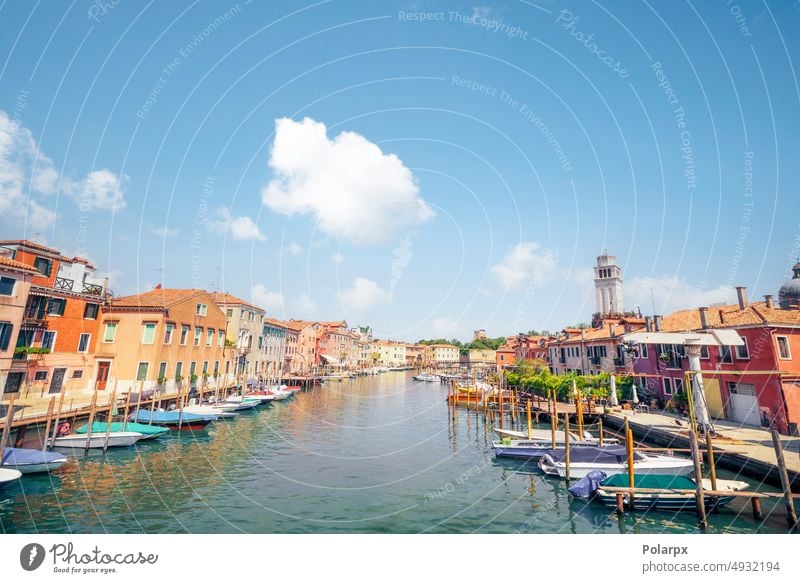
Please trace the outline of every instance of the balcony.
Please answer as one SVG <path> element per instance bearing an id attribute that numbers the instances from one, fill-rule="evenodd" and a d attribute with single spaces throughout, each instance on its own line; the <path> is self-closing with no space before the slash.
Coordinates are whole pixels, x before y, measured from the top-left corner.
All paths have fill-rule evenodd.
<path id="1" fill-rule="evenodd" d="M 82 293 L 89 295 L 102 296 L 103 292 L 103 288 L 101 285 L 86 283 L 84 283 L 82 287 Z"/>
<path id="2" fill-rule="evenodd" d="M 54 282 L 54 289 L 58 290 L 67 291 L 73 291 L 74 281 L 69 279 L 57 277 Z"/>

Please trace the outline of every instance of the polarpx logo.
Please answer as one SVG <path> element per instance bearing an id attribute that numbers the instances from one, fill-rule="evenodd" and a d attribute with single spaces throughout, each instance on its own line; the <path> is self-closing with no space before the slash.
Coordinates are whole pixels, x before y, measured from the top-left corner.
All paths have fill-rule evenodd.
<path id="1" fill-rule="evenodd" d="M 43 546 L 37 543 L 30 543 L 23 547 L 20 553 L 20 564 L 23 569 L 27 571 L 34 571 L 40 567 L 44 561 L 46 556 L 46 552 Z"/>

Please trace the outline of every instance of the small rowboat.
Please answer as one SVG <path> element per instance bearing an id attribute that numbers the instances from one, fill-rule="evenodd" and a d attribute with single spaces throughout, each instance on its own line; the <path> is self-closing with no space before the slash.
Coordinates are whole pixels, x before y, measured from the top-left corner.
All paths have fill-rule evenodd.
<path id="1" fill-rule="evenodd" d="M 116 432 L 127 431 L 132 432 L 141 433 L 142 437 L 139 441 L 154 439 L 162 435 L 169 433 L 169 429 L 155 425 L 149 425 L 133 422 L 121 423 L 123 422 L 112 422 L 110 425 L 110 432 Z M 105 422 L 93 422 L 92 427 L 92 434 L 104 436 L 108 428 L 109 424 Z M 88 432 L 88 424 L 76 430 L 74 433 L 84 435 Z"/>
<path id="2" fill-rule="evenodd" d="M 5 486 L 17 481 L 23 474 L 19 471 L 14 469 L 0 468 L 0 487 Z"/>
<path id="3" fill-rule="evenodd" d="M 88 448 L 93 449 L 101 449 L 105 447 L 106 439 L 108 437 L 108 447 L 123 447 L 130 446 L 142 439 L 143 435 L 137 432 L 110 432 L 108 436 L 104 433 L 100 434 L 92 434 L 91 436 L 75 434 L 59 437 L 50 440 L 52 447 L 77 449 L 86 448 L 88 443 Z"/>
<path id="4" fill-rule="evenodd" d="M 635 507 L 642 510 L 679 511 L 697 511 L 696 482 L 685 476 L 650 474 L 634 474 L 634 487 L 653 491 L 635 493 Z M 572 495 L 581 498 L 588 498 L 592 497 L 605 506 L 616 507 L 617 488 L 627 488 L 630 484 L 628 474 L 617 474 L 605 477 L 601 471 L 597 475 L 588 476 L 569 489 Z M 716 491 L 731 492 L 741 491 L 748 488 L 749 484 L 743 481 L 716 479 Z M 735 496 L 717 496 L 703 495 L 706 508 L 715 503 L 719 508 L 731 502 Z M 711 481 L 703 478 L 701 487 L 706 491 L 711 491 Z M 627 505 L 629 501 L 629 493 L 623 491 L 623 503 Z M 601 483 L 596 483 L 599 478 Z"/>
<path id="5" fill-rule="evenodd" d="M 213 405 L 202 405 L 194 404 L 192 405 L 188 405 L 184 407 L 184 413 L 189 413 L 194 415 L 209 416 L 217 417 L 219 419 L 231 419 L 237 417 L 237 413 L 223 410 Z"/>
<path id="6" fill-rule="evenodd" d="M 627 461 L 627 452 L 624 446 L 615 445 L 601 448 L 588 446 L 582 447 L 570 448 L 570 477 L 578 479 L 585 477 L 591 472 L 597 470 L 609 475 L 628 472 Z M 642 452 L 634 452 L 633 463 L 634 471 L 641 474 L 655 474 L 686 475 L 693 471 L 693 460 L 671 456 L 646 454 Z M 566 453 L 564 449 L 549 451 L 540 457 L 539 467 L 544 473 L 566 477 Z"/>
<path id="7" fill-rule="evenodd" d="M 48 472 L 57 469 L 67 462 L 67 458 L 60 453 L 43 451 L 38 449 L 18 448 L 7 447 L 2 458 L 2 467 L 17 470 L 24 474 L 43 472 Z"/>

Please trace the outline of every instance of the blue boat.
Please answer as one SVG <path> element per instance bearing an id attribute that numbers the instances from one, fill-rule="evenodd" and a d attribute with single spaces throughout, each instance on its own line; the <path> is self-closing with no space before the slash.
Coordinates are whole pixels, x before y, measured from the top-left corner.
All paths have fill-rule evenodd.
<path id="1" fill-rule="evenodd" d="M 165 427 L 172 429 L 190 430 L 203 428 L 218 418 L 214 416 L 199 415 L 185 412 L 182 413 L 178 410 L 169 411 L 157 410 L 153 411 L 142 409 L 133 412 L 129 417 L 129 420 L 140 423 Z"/>
<path id="2" fill-rule="evenodd" d="M 67 462 L 67 458 L 62 454 L 54 452 L 44 451 L 37 449 L 7 447 L 4 451 L 0 467 L 17 470 L 24 474 L 42 472 L 48 472 L 57 469 Z"/>

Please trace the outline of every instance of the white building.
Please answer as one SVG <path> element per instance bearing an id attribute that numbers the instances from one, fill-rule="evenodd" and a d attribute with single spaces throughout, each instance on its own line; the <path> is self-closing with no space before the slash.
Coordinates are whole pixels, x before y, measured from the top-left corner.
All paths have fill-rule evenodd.
<path id="1" fill-rule="evenodd" d="M 596 309 L 597 313 L 601 315 L 622 314 L 624 309 L 623 306 L 623 299 L 621 270 L 616 261 L 616 257 L 605 253 L 597 258 L 597 264 L 594 269 L 595 273 Z"/>

